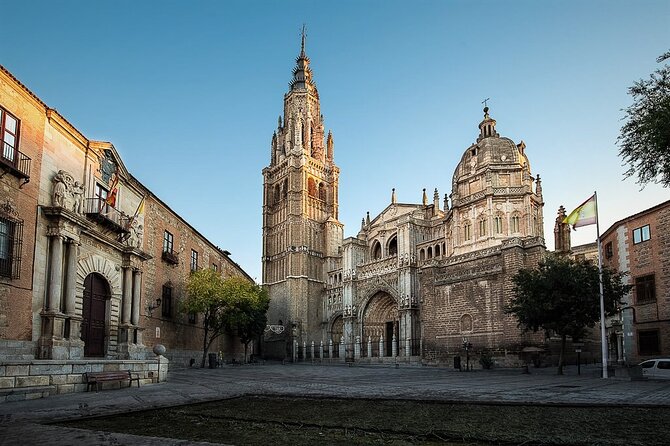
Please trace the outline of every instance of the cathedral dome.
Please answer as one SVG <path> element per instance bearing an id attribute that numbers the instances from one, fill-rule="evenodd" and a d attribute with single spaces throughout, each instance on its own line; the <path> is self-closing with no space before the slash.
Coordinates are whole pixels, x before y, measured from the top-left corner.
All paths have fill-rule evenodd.
<path id="1" fill-rule="evenodd" d="M 465 196 L 486 188 L 487 185 L 494 186 L 503 186 L 520 185 L 521 181 L 507 180 L 505 174 L 520 171 L 530 173 L 530 167 L 528 159 L 525 153 L 525 142 L 516 144 L 509 138 L 500 136 L 495 129 L 496 121 L 489 116 L 487 106 L 484 110 L 484 120 L 479 124 L 480 134 L 475 143 L 465 150 L 454 172 L 452 183 L 452 199 L 465 198 Z M 469 183 L 477 181 L 477 185 L 468 186 L 464 188 L 463 183 Z M 502 174 L 501 176 L 491 175 L 492 170 Z M 486 172 L 490 173 L 482 176 Z"/>

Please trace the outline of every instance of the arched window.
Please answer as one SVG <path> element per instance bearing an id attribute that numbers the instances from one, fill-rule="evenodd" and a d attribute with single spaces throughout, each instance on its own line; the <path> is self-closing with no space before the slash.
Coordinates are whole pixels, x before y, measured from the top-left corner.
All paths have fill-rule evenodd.
<path id="1" fill-rule="evenodd" d="M 388 245 L 388 252 L 389 256 L 393 256 L 397 255 L 397 236 L 393 236 L 390 241 Z"/>
<path id="2" fill-rule="evenodd" d="M 308 185 L 307 183 L 308 188 L 308 192 L 309 196 L 316 197 L 317 195 L 316 183 L 314 179 L 310 177 L 309 179 L 308 177 Z"/>
<path id="3" fill-rule="evenodd" d="M 469 221 L 467 221 L 464 223 L 463 230 L 463 237 L 464 241 L 468 241 L 470 240 L 472 236 L 471 229 L 471 225 Z"/>
<path id="4" fill-rule="evenodd" d="M 282 190 L 282 196 L 283 198 L 287 198 L 288 194 L 288 179 L 285 179 L 283 183 Z"/>
<path id="5" fill-rule="evenodd" d="M 427 259 L 431 259 L 433 256 L 433 254 L 432 247 L 428 247 L 427 250 Z"/>
<path id="6" fill-rule="evenodd" d="M 318 196 L 320 200 L 326 201 L 326 191 L 324 183 L 319 183 L 318 188 Z"/>
<path id="7" fill-rule="evenodd" d="M 480 219 L 479 222 L 479 237 L 485 237 L 487 234 L 487 229 L 486 220 L 484 219 Z"/>
<path id="8" fill-rule="evenodd" d="M 280 187 L 279 185 L 275 185 L 274 187 L 274 191 L 273 195 L 274 195 L 273 199 L 273 203 L 276 203 L 280 201 L 281 197 L 280 191 Z"/>
<path id="9" fill-rule="evenodd" d="M 517 215 L 513 215 L 511 218 L 511 231 L 512 233 L 516 233 L 520 232 L 520 217 Z"/>
<path id="10" fill-rule="evenodd" d="M 441 255 L 440 245 L 439 244 L 435 246 L 435 255 L 436 257 L 440 257 Z"/>
<path id="11" fill-rule="evenodd" d="M 420 249 L 419 257 L 420 261 L 424 261 L 425 259 L 425 253 L 424 249 Z"/>
<path id="12" fill-rule="evenodd" d="M 501 216 L 496 216 L 494 219 L 495 230 L 496 234 L 502 234 L 503 232 L 503 221 Z"/>
<path id="13" fill-rule="evenodd" d="M 373 245 L 372 252 L 372 256 L 373 260 L 381 259 L 382 257 L 382 249 L 381 245 L 379 241 L 375 241 Z"/>
<path id="14" fill-rule="evenodd" d="M 468 314 L 463 314 L 460 320 L 461 330 L 461 332 L 469 332 L 473 330 L 473 321 L 472 316 Z"/>

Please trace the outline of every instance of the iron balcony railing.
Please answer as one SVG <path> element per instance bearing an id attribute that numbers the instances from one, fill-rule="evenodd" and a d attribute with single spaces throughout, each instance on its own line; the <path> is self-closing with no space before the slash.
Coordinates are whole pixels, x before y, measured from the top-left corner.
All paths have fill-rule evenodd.
<path id="1" fill-rule="evenodd" d="M 106 203 L 105 199 L 97 198 L 87 198 L 85 204 L 85 214 L 119 233 L 128 233 L 130 224 L 130 217 L 129 217 L 114 207 Z"/>
<path id="2" fill-rule="evenodd" d="M 171 249 L 164 248 L 162 252 L 162 259 L 168 263 L 175 265 L 179 263 L 179 259 L 177 254 Z"/>
<path id="3" fill-rule="evenodd" d="M 0 158 L 0 162 L 11 170 L 15 174 L 21 178 L 27 179 L 30 178 L 30 174 L 31 158 L 21 152 L 15 148 L 4 142 L 2 152 Z"/>

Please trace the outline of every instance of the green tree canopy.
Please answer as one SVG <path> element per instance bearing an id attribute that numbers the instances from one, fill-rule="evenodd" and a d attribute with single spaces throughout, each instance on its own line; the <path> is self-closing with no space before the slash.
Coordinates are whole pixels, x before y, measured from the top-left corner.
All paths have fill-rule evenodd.
<path id="1" fill-rule="evenodd" d="M 580 340 L 600 319 L 600 295 L 598 266 L 587 260 L 578 261 L 564 256 L 550 254 L 541 261 L 536 269 L 521 269 L 513 278 L 514 286 L 514 294 L 505 311 L 516 316 L 520 327 L 526 331 L 551 330 L 562 338 L 558 372 L 562 374 L 563 361 L 567 336 Z M 622 299 L 629 292 L 630 286 L 623 283 L 623 274 L 604 267 L 603 274 L 604 301 L 606 316 L 615 314 Z"/>
<path id="2" fill-rule="evenodd" d="M 192 272 L 189 278 L 186 289 L 188 294 L 181 304 L 182 311 L 189 313 L 202 313 L 204 318 L 203 353 L 201 363 L 201 367 L 205 367 L 205 360 L 209 349 L 215 339 L 225 332 L 225 315 L 230 305 L 224 296 L 224 291 L 223 280 L 220 274 L 212 269 L 200 269 Z"/>
<path id="3" fill-rule="evenodd" d="M 261 334 L 265 328 L 266 322 L 266 314 L 269 304 L 269 298 L 266 291 L 259 286 L 242 277 L 231 277 L 224 280 L 220 274 L 212 269 L 203 269 L 192 272 L 187 283 L 187 297 L 182 303 L 182 311 L 189 313 L 202 313 L 204 318 L 203 351 L 201 367 L 204 367 L 207 354 L 213 342 L 224 333 L 239 337 L 245 348 L 245 361 L 248 343 Z"/>
<path id="4" fill-rule="evenodd" d="M 670 186 L 670 68 L 667 64 L 650 75 L 649 79 L 642 79 L 634 83 L 629 89 L 629 93 L 633 98 L 633 104 L 626 109 L 625 123 L 621 129 L 620 135 L 617 141 L 620 147 L 619 155 L 629 167 L 625 174 L 627 178 L 637 174 L 639 184 L 643 185 L 652 182 L 657 182 L 666 187 Z M 670 51 L 662 55 L 656 60 L 660 63 L 670 59 Z"/>
<path id="5" fill-rule="evenodd" d="M 245 360 L 246 362 L 248 344 L 259 336 L 264 332 L 267 322 L 267 318 L 266 314 L 269 307 L 269 297 L 267 291 L 260 286 L 238 277 L 232 277 L 224 281 L 223 286 L 223 293 L 225 298 L 231 305 L 230 310 L 226 317 L 226 331 L 231 334 L 239 337 L 240 341 L 245 346 Z"/>

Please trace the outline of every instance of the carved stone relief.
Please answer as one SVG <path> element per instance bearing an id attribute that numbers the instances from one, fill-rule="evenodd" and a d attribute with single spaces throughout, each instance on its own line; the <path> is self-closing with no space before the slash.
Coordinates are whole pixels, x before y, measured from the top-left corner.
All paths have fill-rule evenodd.
<path id="1" fill-rule="evenodd" d="M 52 202 L 53 206 L 67 209 L 78 214 L 83 214 L 83 206 L 85 187 L 75 180 L 73 176 L 68 172 L 63 170 L 59 170 L 52 180 L 54 184 L 52 194 Z"/>

